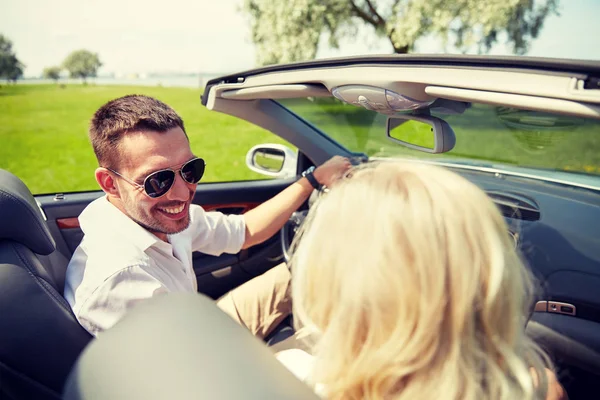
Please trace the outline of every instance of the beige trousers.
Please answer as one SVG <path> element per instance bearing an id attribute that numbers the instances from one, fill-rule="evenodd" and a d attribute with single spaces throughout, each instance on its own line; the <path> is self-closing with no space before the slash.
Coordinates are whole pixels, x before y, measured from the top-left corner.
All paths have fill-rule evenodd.
<path id="1" fill-rule="evenodd" d="M 250 330 L 253 335 L 263 339 L 288 316 L 292 313 L 291 288 L 291 275 L 287 265 L 283 263 L 254 278 L 222 296 L 217 302 L 218 307 L 243 326 Z"/>

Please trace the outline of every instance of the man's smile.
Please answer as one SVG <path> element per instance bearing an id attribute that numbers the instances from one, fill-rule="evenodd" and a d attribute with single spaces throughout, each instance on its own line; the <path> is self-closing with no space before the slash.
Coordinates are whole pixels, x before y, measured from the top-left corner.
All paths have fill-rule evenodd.
<path id="1" fill-rule="evenodd" d="M 189 213 L 189 207 L 188 203 L 180 203 L 176 205 L 162 206 L 157 206 L 156 209 L 159 213 L 169 219 L 174 220 L 179 220 L 186 217 Z"/>
<path id="2" fill-rule="evenodd" d="M 185 208 L 185 204 L 181 204 L 180 206 L 174 207 L 167 207 L 159 208 L 159 210 L 170 214 L 177 214 L 181 212 Z"/>

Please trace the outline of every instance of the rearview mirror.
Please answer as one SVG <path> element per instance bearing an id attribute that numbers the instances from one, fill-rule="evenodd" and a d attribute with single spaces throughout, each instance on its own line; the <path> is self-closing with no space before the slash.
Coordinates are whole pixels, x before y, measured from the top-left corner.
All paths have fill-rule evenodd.
<path id="1" fill-rule="evenodd" d="M 262 144 L 253 147 L 247 152 L 246 159 L 246 164 L 251 170 L 267 176 L 279 178 L 289 178 L 297 175 L 296 171 L 297 163 L 297 156 L 295 152 L 286 146 L 279 144 Z"/>
<path id="2" fill-rule="evenodd" d="M 432 153 L 443 153 L 452 150 L 456 141 L 454 132 L 447 122 L 439 118 L 428 115 L 403 115 L 387 117 L 387 136 L 391 140 L 406 147 L 425 152 Z"/>

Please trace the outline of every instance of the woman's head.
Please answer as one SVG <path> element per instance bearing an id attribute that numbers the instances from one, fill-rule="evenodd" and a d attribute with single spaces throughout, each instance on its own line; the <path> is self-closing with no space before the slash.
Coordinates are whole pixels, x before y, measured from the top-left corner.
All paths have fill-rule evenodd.
<path id="1" fill-rule="evenodd" d="M 384 162 L 355 169 L 351 177 L 342 181 L 312 208 L 293 257 L 293 294 L 297 315 L 301 322 L 317 331 L 315 379 L 324 384 L 331 395 L 347 398 L 378 398 L 384 395 L 411 398 L 493 398 L 492 393 L 501 394 L 497 399 L 532 394 L 533 388 L 523 354 L 527 354 L 534 367 L 542 366 L 542 360 L 531 350 L 536 348 L 524 335 L 525 316 L 528 311 L 531 288 L 530 279 L 517 254 L 502 216 L 484 192 L 464 178 L 440 167 L 410 162 Z"/>

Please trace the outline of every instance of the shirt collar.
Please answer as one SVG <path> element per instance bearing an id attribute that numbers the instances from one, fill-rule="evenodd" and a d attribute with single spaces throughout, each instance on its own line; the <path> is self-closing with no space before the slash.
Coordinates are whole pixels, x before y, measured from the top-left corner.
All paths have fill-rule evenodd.
<path id="1" fill-rule="evenodd" d="M 155 244 L 162 241 L 157 237 L 136 223 L 115 206 L 109 202 L 107 196 L 102 196 L 88 205 L 79 216 L 80 226 L 85 235 L 104 235 L 107 241 L 111 238 L 121 241 L 125 240 L 131 243 L 143 251 Z"/>

